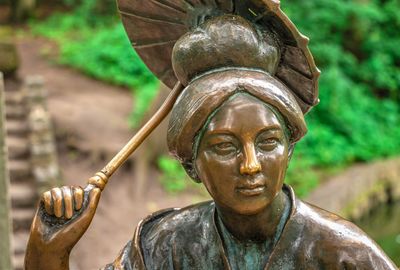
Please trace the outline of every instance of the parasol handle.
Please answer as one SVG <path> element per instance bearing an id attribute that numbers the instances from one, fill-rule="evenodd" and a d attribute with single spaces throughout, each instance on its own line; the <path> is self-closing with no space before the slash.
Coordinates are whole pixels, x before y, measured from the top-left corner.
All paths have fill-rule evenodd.
<path id="1" fill-rule="evenodd" d="M 149 135 L 163 120 L 169 113 L 178 97 L 184 88 L 184 86 L 178 81 L 171 92 L 166 99 L 162 105 L 146 124 L 133 136 L 130 140 L 114 157 L 102 170 L 96 173 L 93 177 L 89 178 L 88 183 L 86 190 L 90 190 L 96 187 L 103 191 L 109 179 L 113 174 L 129 157 L 141 144 Z"/>

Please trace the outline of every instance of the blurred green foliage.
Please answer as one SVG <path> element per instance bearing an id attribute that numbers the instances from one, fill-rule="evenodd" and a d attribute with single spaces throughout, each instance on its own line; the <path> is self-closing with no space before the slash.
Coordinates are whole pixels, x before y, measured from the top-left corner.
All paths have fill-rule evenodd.
<path id="1" fill-rule="evenodd" d="M 298 27 L 300 31 L 311 38 L 310 48 L 322 73 L 320 81 L 320 95 L 321 103 L 306 117 L 310 133 L 296 146 L 295 153 L 287 174 L 287 182 L 295 187 L 297 193 L 303 196 L 316 186 L 320 177 L 318 171 L 334 167 L 340 168 L 359 161 L 369 161 L 373 159 L 400 154 L 400 65 L 400 0 L 282 0 L 282 8 Z M 113 0 L 102 1 L 88 0 L 64 0 L 66 4 L 77 6 L 72 13 L 53 16 L 43 23 L 33 23 L 33 32 L 58 40 L 61 50 L 60 62 L 75 67 L 97 78 L 136 89 L 136 113 L 131 122 L 136 123 L 154 94 L 157 82 L 133 51 L 118 20 Z M 166 159 L 160 159 L 159 166 L 173 179 L 183 178 L 183 171 Z M 171 190 L 178 190 L 184 185 L 171 181 Z"/>
<path id="2" fill-rule="evenodd" d="M 60 51 L 59 62 L 76 68 L 95 78 L 118 85 L 130 87 L 134 96 L 135 105 L 130 118 L 131 127 L 136 127 L 149 106 L 158 89 L 158 81 L 148 69 L 132 48 L 117 14 L 115 0 L 98 1 L 94 0 L 64 0 L 66 5 L 78 6 L 70 12 L 62 14 L 56 13 L 43 22 L 32 21 L 31 28 L 33 33 L 56 41 L 59 45 Z"/>
<path id="3" fill-rule="evenodd" d="M 310 133 L 297 145 L 294 159 L 303 161 L 307 166 L 289 168 L 289 180 L 294 179 L 296 172 L 303 172 L 310 168 L 344 166 L 359 161 L 369 161 L 373 159 L 400 154 L 400 66 L 400 16 L 400 1 L 396 0 L 381 1 L 375 0 L 307 0 L 287 0 L 282 2 L 284 10 L 301 31 L 311 37 L 310 48 L 322 73 L 320 81 L 320 95 L 321 103 L 306 117 Z M 296 176 L 303 179 L 303 173 Z"/>
<path id="4" fill-rule="evenodd" d="M 161 183 L 165 190 L 172 193 L 180 192 L 186 189 L 191 181 L 189 177 L 178 162 L 170 157 L 166 156 L 161 156 L 158 161 L 158 165 L 162 172 L 163 172 L 163 176 L 161 178 Z"/>

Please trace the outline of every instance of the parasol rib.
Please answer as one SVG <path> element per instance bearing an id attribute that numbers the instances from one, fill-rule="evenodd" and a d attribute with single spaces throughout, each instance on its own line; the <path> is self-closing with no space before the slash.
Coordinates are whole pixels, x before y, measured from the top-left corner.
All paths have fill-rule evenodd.
<path id="1" fill-rule="evenodd" d="M 183 2 L 190 6 L 192 8 L 194 8 L 194 4 L 192 3 L 188 0 L 183 0 Z"/>
<path id="2" fill-rule="evenodd" d="M 176 11 L 186 14 L 187 12 L 183 9 L 180 8 L 180 7 L 173 5 L 173 4 L 166 1 L 160 0 L 150 0 L 154 3 L 163 7 L 171 9 L 175 11 Z"/>
<path id="3" fill-rule="evenodd" d="M 134 17 L 142 20 L 145 21 L 160 23 L 164 23 L 180 25 L 184 25 L 183 23 L 178 21 L 168 20 L 169 19 L 158 17 L 160 18 L 150 17 L 149 18 L 150 14 L 141 14 L 129 12 L 127 12 L 119 10 L 119 12 L 123 15 L 131 17 Z"/>
<path id="4" fill-rule="evenodd" d="M 178 40 L 174 39 L 176 40 L 161 41 L 157 42 L 152 42 L 152 41 L 148 43 L 144 42 L 140 44 L 136 44 L 139 43 L 141 42 L 138 42 L 132 43 L 132 45 L 135 49 L 146 48 L 152 47 L 165 45 L 170 43 L 174 43 Z"/>

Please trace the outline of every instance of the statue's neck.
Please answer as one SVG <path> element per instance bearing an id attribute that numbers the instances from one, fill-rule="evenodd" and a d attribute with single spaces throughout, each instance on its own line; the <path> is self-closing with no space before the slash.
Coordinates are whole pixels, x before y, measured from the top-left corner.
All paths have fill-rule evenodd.
<path id="1" fill-rule="evenodd" d="M 262 211 L 254 215 L 244 215 L 238 214 L 228 209 L 217 206 L 217 212 L 225 227 L 233 236 L 242 241 L 261 241 L 272 240 L 276 237 L 277 230 L 282 221 L 283 218 L 287 219 L 286 212 L 290 211 L 290 198 L 282 191 L 280 191 L 271 204 Z M 283 225 L 287 221 L 283 220 Z"/>

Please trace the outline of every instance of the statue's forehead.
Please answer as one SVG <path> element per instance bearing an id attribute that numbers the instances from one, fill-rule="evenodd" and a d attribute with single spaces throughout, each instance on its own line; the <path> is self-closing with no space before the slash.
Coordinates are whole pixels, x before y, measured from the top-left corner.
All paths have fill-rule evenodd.
<path id="1" fill-rule="evenodd" d="M 281 123 L 273 110 L 262 101 L 250 95 L 244 93 L 240 93 L 231 97 L 230 99 L 223 103 L 217 111 L 212 116 L 207 127 L 207 131 L 215 131 L 219 130 L 224 131 L 229 131 L 239 133 L 252 130 L 254 131 L 271 128 L 281 128 Z"/>

